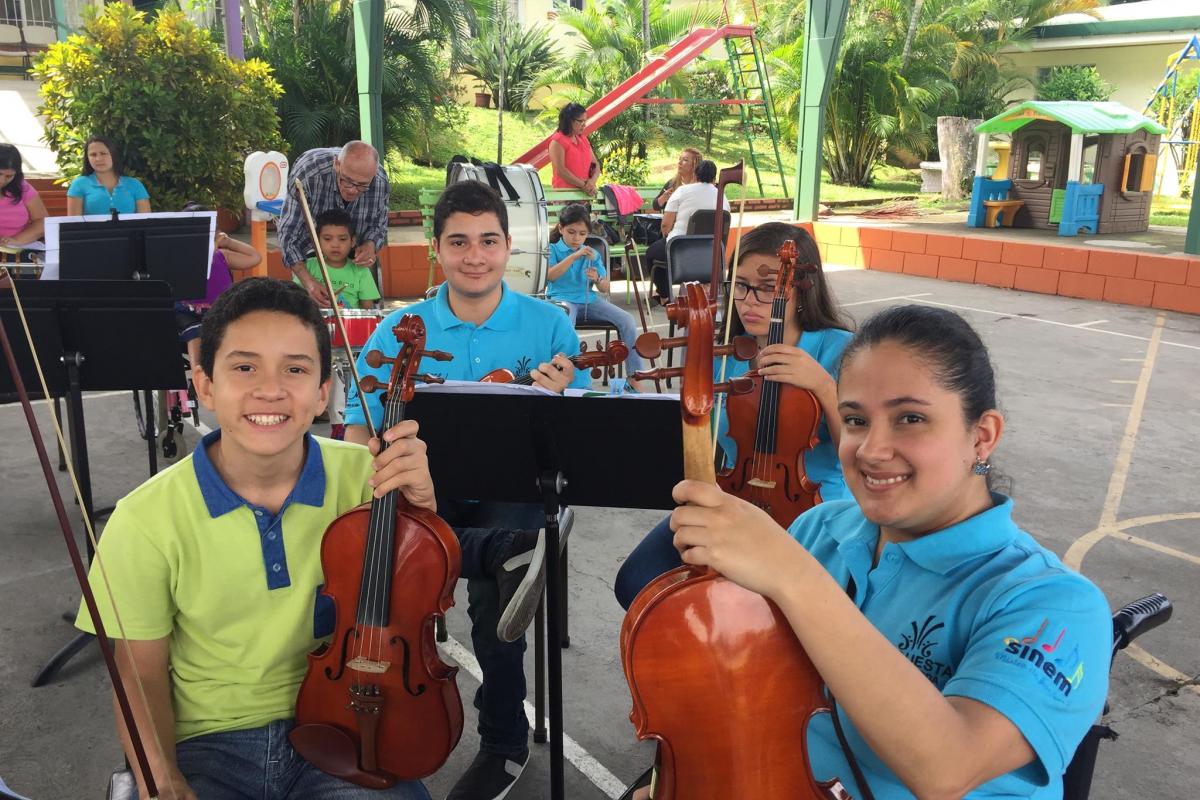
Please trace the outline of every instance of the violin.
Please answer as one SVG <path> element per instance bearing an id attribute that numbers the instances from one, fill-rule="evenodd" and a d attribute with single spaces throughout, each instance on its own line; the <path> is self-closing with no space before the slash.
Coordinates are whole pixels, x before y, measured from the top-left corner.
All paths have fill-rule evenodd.
<path id="1" fill-rule="evenodd" d="M 453 592 L 461 571 L 461 549 L 452 528 L 431 511 L 408 505 L 396 489 L 336 518 L 325 531 L 321 549 L 326 594 L 334 601 L 336 617 L 333 637 L 310 654 L 297 701 L 296 724 L 288 737 L 296 751 L 322 771 L 367 788 L 380 789 L 433 774 L 443 765 L 459 741 L 463 725 L 463 709 L 455 678 L 458 670 L 441 661 L 434 640 L 434 624 L 453 604 Z M 392 330 L 402 347 L 393 360 L 374 350 L 367 357 L 376 367 L 390 360 L 394 364 L 386 390 L 383 431 L 403 421 L 416 382 L 442 382 L 438 377 L 415 373 L 424 356 L 446 361 L 444 353 L 425 350 L 425 325 L 419 317 L 406 314 Z M 361 380 L 360 391 L 378 391 L 381 383 L 371 375 Z"/>
<path id="2" fill-rule="evenodd" d="M 599 378 L 606 369 L 611 378 L 615 373 L 615 367 L 625 362 L 629 354 L 628 346 L 619 340 L 613 340 L 602 349 L 597 342 L 597 349 L 589 352 L 586 342 L 581 343 L 581 352 L 569 359 L 576 369 L 590 369 L 592 378 Z M 517 375 L 505 368 L 498 368 L 486 374 L 480 381 L 490 383 L 510 383 L 518 385 L 533 385 L 532 371 Z"/>
<path id="3" fill-rule="evenodd" d="M 744 394 L 730 395 L 727 400 L 728 435 L 736 444 L 737 457 L 733 466 L 718 472 L 717 483 L 725 491 L 753 503 L 767 512 L 777 523 L 786 528 L 802 513 L 821 501 L 818 486 L 807 477 L 803 455 L 817 444 L 822 411 L 819 401 L 810 390 L 766 380 L 755 369 L 745 376 L 754 382 L 754 389 Z M 816 271 L 815 265 L 796 266 L 797 254 L 795 242 L 789 240 L 778 250 L 781 264 L 777 273 L 767 344 L 781 344 L 784 338 L 786 307 L 795 287 L 806 288 L 812 285 L 807 273 Z"/>
<path id="4" fill-rule="evenodd" d="M 654 580 L 637 596 L 623 621 L 620 638 L 622 662 L 632 697 L 631 720 L 640 739 L 658 740 L 654 800 L 745 797 L 760 800 L 850 800 L 840 781 L 818 782 L 812 776 L 805 732 L 812 715 L 830 710 L 821 679 L 779 608 L 762 596 L 745 589 L 706 568 L 683 566 Z M 710 423 L 714 392 L 747 392 L 753 382 L 744 376 L 724 384 L 713 385 L 713 356 L 730 352 L 735 345 L 713 346 L 712 306 L 699 284 L 686 284 L 687 295 L 668 309 L 668 316 L 687 331 L 685 365 L 671 373 L 682 376 L 681 403 L 683 426 L 685 478 L 715 482 Z M 667 376 L 638 373 L 638 379 Z"/>

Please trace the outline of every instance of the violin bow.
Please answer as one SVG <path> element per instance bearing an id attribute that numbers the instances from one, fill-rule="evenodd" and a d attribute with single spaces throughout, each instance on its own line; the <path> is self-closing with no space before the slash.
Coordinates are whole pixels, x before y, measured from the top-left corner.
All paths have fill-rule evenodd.
<path id="1" fill-rule="evenodd" d="M 83 562 L 47 452 L 5 327 L 0 319 L 0 345 L 19 397 L 81 592 L 95 629 L 96 636 L 144 787 L 151 800 L 157 800 L 159 792 L 146 752 L 145 745 L 115 660 L 113 650 L 88 579 L 87 567 Z M 102 578 L 119 634 L 143 708 L 149 709 L 149 703 L 107 575 L 92 521 L 87 514 L 79 482 L 72 464 L 68 459 L 66 467 L 83 520 L 86 533 L 94 551 L 94 561 Z M 7 290 L 11 292 L 44 397 L 51 397 L 16 284 L 16 279 L 6 267 L 0 267 L 0 291 Z M 65 453 L 69 451 L 53 403 L 47 402 L 47 408 L 59 445 Z M 150 733 L 160 755 L 166 753 L 156 729 L 151 723 Z M 168 786 L 171 798 L 179 799 L 173 786 Z"/>
<path id="2" fill-rule="evenodd" d="M 360 403 L 363 409 L 365 422 L 370 438 L 376 438 L 377 434 L 372 421 L 370 412 L 357 368 L 356 359 L 346 333 L 337 298 L 320 245 L 319 238 L 303 185 L 297 177 L 294 183 L 314 248 L 325 286 L 330 298 L 336 325 L 341 337 L 343 347 L 349 363 L 352 379 L 357 390 Z"/>
<path id="3" fill-rule="evenodd" d="M 722 345 L 728 345 L 731 339 L 732 315 L 734 311 L 734 298 L 733 287 L 736 276 L 736 270 L 739 261 L 746 199 L 746 188 L 743 183 L 743 190 L 739 199 L 739 209 L 737 226 L 739 231 L 732 259 L 729 264 L 726 280 L 728 287 L 727 305 L 723 323 Z M 713 419 L 714 431 L 720 416 L 725 396 L 723 393 L 716 396 Z M 728 357 L 728 353 L 723 353 L 721 357 L 719 372 L 717 382 L 725 382 Z M 717 444 L 717 439 L 714 434 L 713 441 L 713 455 L 715 460 Z"/>
<path id="4" fill-rule="evenodd" d="M 718 193 L 714 215 L 714 234 L 712 272 L 710 287 L 710 296 L 714 304 L 719 297 L 719 284 L 723 266 L 725 268 L 723 234 L 723 209 L 724 189 L 727 184 L 732 183 L 742 186 L 739 203 L 738 225 L 739 235 L 736 241 L 733 259 L 729 264 L 726 272 L 728 289 L 727 306 L 723 322 L 722 345 L 728 345 L 730 340 L 732 311 L 734 307 L 733 298 L 733 283 L 737 262 L 740 255 L 741 237 L 740 233 L 744 220 L 746 193 L 744 182 L 744 161 L 739 161 L 736 165 L 721 171 L 718 183 Z M 717 444 L 716 432 L 724 400 L 724 393 L 716 395 L 711 418 L 713 459 L 715 459 Z M 719 374 L 716 379 L 718 383 L 725 382 L 728 354 L 722 353 Z"/>
<path id="5" fill-rule="evenodd" d="M 643 298 L 640 292 L 640 282 L 645 279 L 643 264 L 635 242 L 632 237 L 632 233 L 628 233 L 624 242 L 627 264 L 631 267 L 636 265 L 637 271 L 637 278 L 635 279 L 630 268 L 627 268 L 629 280 L 633 287 L 635 302 L 639 310 L 639 316 L 643 335 L 650 330 L 647 319 L 648 298 L 643 306 Z M 656 391 L 661 393 L 662 389 L 660 378 L 654 378 Z M 652 368 L 656 366 L 654 359 L 649 359 L 649 363 Z"/>

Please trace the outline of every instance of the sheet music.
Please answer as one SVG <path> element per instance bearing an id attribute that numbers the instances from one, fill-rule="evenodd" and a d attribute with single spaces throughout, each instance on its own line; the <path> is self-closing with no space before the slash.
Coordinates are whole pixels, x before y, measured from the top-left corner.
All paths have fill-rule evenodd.
<path id="1" fill-rule="evenodd" d="M 531 394 L 554 395 L 555 393 L 538 386 L 507 383 L 483 383 L 475 381 L 448 380 L 441 384 L 419 384 L 416 388 L 417 392 L 425 394 L 479 394 L 510 395 Z M 567 396 L 624 399 L 637 399 L 666 400 L 679 403 L 679 394 L 657 393 L 634 393 L 616 394 L 590 389 L 567 388 L 563 394 Z"/>
<path id="2" fill-rule="evenodd" d="M 60 225 L 67 223 L 92 222 L 105 222 L 111 220 L 111 214 L 91 215 L 52 217 L 45 218 L 45 231 L 44 235 L 46 258 L 40 280 L 57 280 L 59 276 Z M 136 213 L 119 215 L 119 220 L 161 219 L 209 217 L 209 240 L 206 279 L 210 276 L 216 229 L 216 211 L 191 211 L 189 212 L 162 212 Z M 25 245 L 26 249 L 33 249 L 30 245 Z"/>

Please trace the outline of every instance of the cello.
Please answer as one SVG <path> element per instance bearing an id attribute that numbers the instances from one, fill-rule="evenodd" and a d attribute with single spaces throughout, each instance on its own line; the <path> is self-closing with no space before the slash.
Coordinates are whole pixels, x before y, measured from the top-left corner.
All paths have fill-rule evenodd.
<path id="1" fill-rule="evenodd" d="M 717 484 L 725 491 L 748 501 L 765 510 L 777 523 L 786 528 L 802 513 L 820 501 L 819 486 L 808 478 L 804 465 L 804 453 L 817 444 L 822 411 L 819 401 L 811 391 L 792 385 L 766 380 L 754 369 L 745 376 L 754 381 L 754 390 L 743 394 L 731 394 L 727 399 L 728 436 L 736 443 L 737 458 L 733 465 L 717 473 Z M 771 311 L 768 345 L 781 344 L 784 338 L 786 309 L 794 288 L 806 289 L 812 285 L 807 272 L 817 270 L 813 265 L 796 266 L 796 242 L 789 240 L 779 250 L 780 263 Z"/>
<path id="2" fill-rule="evenodd" d="M 295 750 L 320 770 L 367 788 L 384 789 L 399 781 L 420 779 L 441 768 L 457 744 L 463 728 L 463 709 L 455 679 L 457 669 L 441 661 L 434 639 L 435 622 L 453 605 L 453 592 L 461 570 L 461 550 L 453 529 L 431 511 L 410 506 L 394 490 L 336 518 L 325 531 L 321 549 L 326 594 L 334 600 L 336 617 L 333 637 L 310 654 L 308 668 L 297 698 L 295 726 L 288 736 Z M 425 328 L 421 318 L 406 314 L 392 330 L 401 344 L 386 390 L 383 431 L 403 421 L 406 403 L 413 397 L 415 381 L 440 382 L 436 377 L 415 374 L 423 356 L 445 360 L 445 354 L 424 350 Z M 378 391 L 381 383 L 371 375 L 360 382 L 360 391 Z M 376 350 L 367 357 L 374 367 L 388 360 Z"/>
<path id="3" fill-rule="evenodd" d="M 771 601 L 726 579 L 710 569 L 684 565 L 654 580 L 637 596 L 624 619 L 620 637 L 622 662 L 632 697 L 631 720 L 640 739 L 657 739 L 655 800 L 746 797 L 761 800 L 850 800 L 840 781 L 817 782 L 812 775 L 805 732 L 812 716 L 830 710 L 822 681 L 781 611 Z M 685 478 L 716 483 L 709 418 L 715 391 L 748 391 L 747 378 L 713 386 L 713 356 L 734 346 L 713 347 L 712 307 L 699 284 L 687 284 L 687 295 L 667 311 L 677 324 L 688 329 L 685 367 L 669 374 L 682 374 L 681 398 Z M 641 379 L 667 376 L 663 369 L 637 375 Z"/>

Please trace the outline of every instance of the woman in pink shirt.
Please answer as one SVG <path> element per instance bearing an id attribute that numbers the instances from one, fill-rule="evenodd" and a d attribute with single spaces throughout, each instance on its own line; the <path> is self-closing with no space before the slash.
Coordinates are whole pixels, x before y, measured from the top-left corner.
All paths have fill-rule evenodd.
<path id="1" fill-rule="evenodd" d="M 584 132 L 587 124 L 587 110 L 582 104 L 569 103 L 560 110 L 557 131 L 551 138 L 549 152 L 552 165 L 552 187 L 565 189 L 576 188 L 591 196 L 595 196 L 597 179 L 599 175 L 599 163 L 594 156 L 589 142 Z"/>
<path id="2" fill-rule="evenodd" d="M 40 239 L 44 232 L 44 221 L 47 215 L 46 208 L 36 189 L 24 179 L 21 155 L 15 146 L 6 143 L 0 145 L 0 246 L 16 248 Z"/>

